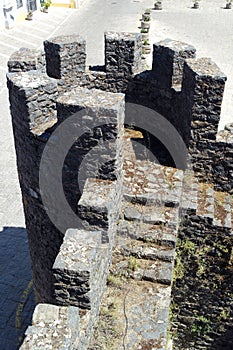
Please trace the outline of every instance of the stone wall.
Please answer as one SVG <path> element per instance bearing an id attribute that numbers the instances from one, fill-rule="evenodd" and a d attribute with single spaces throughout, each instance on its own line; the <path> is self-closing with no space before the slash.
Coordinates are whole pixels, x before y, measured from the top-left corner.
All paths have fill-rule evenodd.
<path id="1" fill-rule="evenodd" d="M 229 194 L 221 192 L 215 192 L 212 185 L 198 183 L 189 177 L 188 184 L 193 183 L 191 192 L 188 188 L 187 194 L 192 193 L 192 206 L 183 203 L 184 216 L 180 224 L 176 249 L 176 256 L 175 269 L 173 275 L 172 301 L 171 308 L 171 331 L 174 342 L 174 349 L 188 349 L 192 350 L 209 349 L 231 349 L 233 344 L 232 337 L 233 304 L 232 293 L 232 233 L 231 198 Z"/>
<path id="2" fill-rule="evenodd" d="M 111 180 L 116 180 L 120 173 L 122 166 L 123 129 L 124 115 L 124 97 L 120 94 L 107 93 L 95 90 L 77 89 L 71 94 L 58 97 L 57 82 L 40 71 L 12 73 L 8 74 L 8 84 L 17 158 L 17 164 L 23 199 L 27 230 L 29 238 L 30 249 L 36 297 L 39 302 L 52 302 L 54 297 L 53 275 L 51 271 L 52 265 L 58 253 L 64 234 L 69 227 L 78 227 L 75 215 L 71 209 L 75 211 L 81 194 L 78 181 L 79 167 L 88 152 L 92 149 L 86 162 L 83 176 L 81 180 L 85 182 L 86 177 L 93 176 Z M 55 153 L 47 152 L 43 160 L 43 169 L 40 163 L 46 142 L 51 134 L 68 116 L 73 116 L 68 129 L 74 131 L 74 138 L 71 143 L 72 149 L 61 159 L 67 140 L 62 135 L 62 131 L 57 137 L 57 143 L 53 145 Z M 62 203 L 60 185 L 63 177 L 64 193 L 71 208 L 67 213 Z M 44 204 L 41 197 L 41 190 L 45 192 L 44 197 L 49 206 L 49 211 L 44 209 Z M 46 188 L 40 189 L 42 178 Z M 81 138 L 77 142 L 75 141 L 80 134 Z M 63 171 L 62 170 L 63 161 L 65 161 Z M 61 169 L 58 168 L 62 160 Z M 57 211 L 60 205 L 60 213 Z M 96 150 L 92 148 L 97 145 Z M 77 111 L 82 112 L 76 115 Z M 89 126 L 86 124 L 89 119 Z"/>
<path id="3" fill-rule="evenodd" d="M 42 203 L 39 186 L 39 169 L 41 156 L 44 150 L 45 142 L 41 136 L 46 129 L 56 123 L 56 107 L 55 102 L 57 98 L 57 84 L 55 80 L 50 78 L 45 74 L 38 71 L 11 73 L 8 76 L 8 83 L 12 121 L 15 140 L 15 145 L 17 157 L 17 165 L 23 201 L 27 231 L 29 240 L 30 252 L 35 292 L 38 301 L 48 302 L 52 302 L 52 281 L 51 268 L 60 246 L 62 242 L 62 233 L 51 223 Z M 54 244 L 48 244 L 49 241 Z"/>
<path id="4" fill-rule="evenodd" d="M 67 313 L 75 313 L 76 332 L 68 326 L 70 336 L 78 341 L 70 346 L 75 349 L 86 349 L 92 330 L 97 318 L 108 271 L 120 207 L 122 190 L 122 176 L 123 129 L 125 119 L 124 100 L 152 108 L 173 124 L 182 137 L 191 155 L 192 165 L 198 177 L 203 181 L 212 182 L 217 190 L 232 191 L 232 138 L 227 131 L 217 137 L 217 131 L 225 82 L 226 78 L 210 59 L 195 59 L 195 48 L 183 43 L 167 40 L 154 45 L 152 71 L 144 71 L 141 60 L 141 34 L 106 32 L 105 37 L 105 66 L 85 68 L 85 41 L 77 35 L 53 38 L 45 42 L 46 74 L 45 69 L 44 55 L 30 50 L 22 50 L 14 54 L 9 62 L 8 85 L 20 184 L 22 192 L 31 258 L 35 291 L 38 302 L 61 304 L 64 309 L 60 309 L 65 324 L 69 324 Z M 196 227 L 205 238 L 204 242 L 207 247 L 214 233 L 213 243 L 217 244 L 216 237 L 225 248 L 224 261 L 229 261 L 228 230 L 215 226 L 194 211 L 194 217 L 188 216 L 180 232 L 182 241 L 188 227 L 195 228 L 190 237 L 192 244 L 199 244 L 199 240 L 192 242 Z M 40 326 L 36 317 L 30 336 L 30 329 L 26 340 L 34 347 L 34 334 Z M 148 133 L 152 152 L 160 152 L 156 139 Z M 186 293 L 186 287 L 177 280 L 177 294 L 179 303 L 179 293 Z M 225 318 L 225 306 L 217 311 Z M 193 346 L 207 346 L 201 341 Z M 187 280 L 187 285 L 193 288 L 192 281 Z M 186 328 L 185 323 L 181 318 L 181 327 Z M 207 271 L 215 277 L 216 271 Z M 193 267 L 188 259 L 187 268 Z M 41 190 L 41 180 L 46 186 Z M 55 344 L 51 334 L 50 343 Z M 201 314 L 202 323 L 207 323 Z"/>
<path id="5" fill-rule="evenodd" d="M 187 44 L 168 39 L 164 41 L 154 44 L 152 70 L 147 71 L 143 69 L 141 58 L 141 34 L 105 32 L 105 65 L 101 67 L 91 67 L 87 69 L 85 64 L 86 56 L 85 48 L 87 43 L 77 35 L 54 38 L 44 43 L 45 48 L 46 66 L 47 73 L 51 77 L 56 78 L 59 92 L 63 93 L 75 86 L 81 86 L 90 89 L 95 88 L 110 92 L 125 93 L 126 101 L 146 106 L 153 109 L 159 113 L 175 126 L 186 144 L 191 155 L 192 165 L 198 176 L 205 181 L 208 174 L 208 181 L 215 183 L 218 190 L 229 190 L 228 175 L 232 178 L 231 171 L 232 163 L 230 154 L 232 150 L 231 142 L 219 142 L 217 132 L 226 77 L 209 58 L 195 59 L 196 52 L 195 48 Z M 19 51 L 13 55 L 9 63 L 9 67 L 11 71 L 31 69 L 36 67 L 36 63 L 30 64 L 34 52 Z M 152 152 L 158 147 L 157 140 L 153 140 L 153 136 L 149 135 Z M 216 167 L 217 159 L 221 160 L 221 165 Z M 28 60 L 27 64 L 21 64 Z"/>
<path id="6" fill-rule="evenodd" d="M 20 50 L 13 53 L 9 59 L 8 64 L 8 68 L 9 72 L 15 72 L 35 70 L 40 70 L 44 72 L 45 72 L 46 69 L 45 64 L 45 55 L 44 51 L 34 50 L 36 49 L 21 48 Z"/>

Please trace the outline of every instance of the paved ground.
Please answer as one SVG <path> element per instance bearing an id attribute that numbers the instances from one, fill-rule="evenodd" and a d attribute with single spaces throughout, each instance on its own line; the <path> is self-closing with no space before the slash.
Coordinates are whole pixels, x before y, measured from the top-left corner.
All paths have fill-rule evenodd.
<path id="1" fill-rule="evenodd" d="M 151 42 L 155 42 L 167 38 L 183 41 L 191 44 L 196 47 L 198 57 L 211 57 L 218 65 L 222 71 L 226 74 L 228 78 L 224 95 L 220 124 L 219 125 L 219 130 L 223 129 L 225 124 L 233 121 L 233 32 L 233 10 L 228 10 L 224 9 L 226 0 L 206 0 L 200 2 L 200 9 L 196 10 L 192 9 L 192 0 L 181 0 L 177 1 L 171 0 L 163 0 L 163 11 L 153 11 L 152 17 L 153 21 L 151 27 Z"/>
<path id="2" fill-rule="evenodd" d="M 0 159 L 1 163 L 0 176 L 0 244 L 1 248 L 0 261 L 0 350 L 16 350 L 18 340 L 29 321 L 34 305 L 30 280 L 30 271 L 24 220 L 16 169 L 11 124 L 7 100 L 7 91 L 5 85 L 6 62 L 10 54 L 21 47 L 39 48 L 43 40 L 53 35 L 77 32 L 83 36 L 87 41 L 88 64 L 103 64 L 103 32 L 107 30 L 137 31 L 142 10 L 153 6 L 154 1 L 148 0 L 85 0 L 81 8 L 77 10 L 50 8 L 49 14 L 39 13 L 35 15 L 33 21 L 24 21 L 15 28 L 9 31 L 1 31 L 0 36 L 0 102 L 1 106 L 0 125 Z M 233 49 L 232 45 L 233 25 L 233 11 L 222 10 L 225 0 L 206 0 L 202 2 L 199 10 L 191 10 L 192 0 L 164 0 L 164 11 L 153 11 L 152 17 L 154 21 L 151 30 L 151 42 L 160 40 L 168 37 L 185 41 L 196 46 L 200 55 L 212 57 L 229 77 L 223 108 L 222 125 L 226 122 L 232 121 L 233 93 Z"/>
<path id="3" fill-rule="evenodd" d="M 17 349 L 22 337 L 24 331 L 27 327 L 31 320 L 31 316 L 35 305 L 33 293 L 31 275 L 29 267 L 30 265 L 27 237 L 25 228 L 7 227 L 2 231 L 0 233 L 0 244 L 1 248 L 0 263 L 0 297 L 0 350 L 10 350 Z"/>

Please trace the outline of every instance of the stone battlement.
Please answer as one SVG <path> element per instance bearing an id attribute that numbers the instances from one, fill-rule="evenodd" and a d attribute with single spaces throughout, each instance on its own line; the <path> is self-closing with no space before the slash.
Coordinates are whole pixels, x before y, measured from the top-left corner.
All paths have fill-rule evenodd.
<path id="1" fill-rule="evenodd" d="M 190 240 L 195 241 L 192 229 L 199 225 L 197 234 L 214 232 L 217 237 L 222 232 L 227 242 L 225 261 L 229 260 L 232 226 L 230 197 L 216 193 L 232 193 L 233 169 L 233 139 L 230 129 L 217 133 L 226 77 L 209 58 L 195 58 L 195 47 L 169 39 L 154 44 L 152 71 L 143 68 L 141 34 L 106 32 L 105 37 L 105 66 L 86 68 L 86 42 L 78 35 L 56 37 L 44 42 L 44 52 L 22 49 L 12 55 L 8 63 L 9 71 L 7 78 L 19 177 L 22 194 L 29 243 L 35 293 L 38 304 L 34 313 L 32 326 L 28 328 L 22 349 L 52 348 L 57 349 L 89 349 L 90 339 L 97 321 L 102 301 L 106 302 L 105 289 L 109 269 L 116 278 L 123 276 L 138 296 L 139 304 L 132 302 L 132 310 L 140 310 L 143 321 L 151 331 L 149 337 L 147 331 L 139 332 L 134 326 L 134 312 L 129 312 L 128 321 L 131 325 L 131 333 L 124 336 L 128 349 L 148 347 L 165 350 L 167 337 L 168 319 L 177 235 L 190 234 Z M 150 284 L 152 292 L 146 312 L 141 306 L 146 297 L 145 280 Z M 127 137 L 126 126 L 141 131 L 141 137 Z M 191 182 L 186 178 L 189 167 L 195 171 Z M 179 300 L 179 286 L 174 284 L 175 297 Z M 212 209 L 209 200 L 220 203 Z M 210 189 L 206 189 L 204 182 L 210 183 Z M 132 258 L 136 259 L 136 264 L 132 269 Z M 212 217 L 207 216 L 208 210 L 212 210 Z M 119 317 L 119 330 L 123 327 Z M 162 165 L 155 164 L 156 157 Z M 200 183 L 195 188 L 195 180 Z M 142 264 L 142 268 L 137 269 L 138 264 Z M 115 349 L 121 349 L 117 343 Z"/>

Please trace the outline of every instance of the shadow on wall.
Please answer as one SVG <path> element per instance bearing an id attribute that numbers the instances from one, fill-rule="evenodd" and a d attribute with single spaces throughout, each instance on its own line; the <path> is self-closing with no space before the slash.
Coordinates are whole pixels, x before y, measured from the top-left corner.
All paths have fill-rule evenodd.
<path id="1" fill-rule="evenodd" d="M 30 261 L 27 236 L 25 228 L 9 227 L 4 227 L 2 231 L 0 231 L 0 349 L 9 350 L 17 350 L 23 339 L 24 333 L 26 329 L 30 324 L 35 304 L 30 266 Z"/>
<path id="2" fill-rule="evenodd" d="M 215 350 L 232 350 L 233 348 L 233 325 L 230 329 L 219 337 L 216 341 L 212 349 Z"/>

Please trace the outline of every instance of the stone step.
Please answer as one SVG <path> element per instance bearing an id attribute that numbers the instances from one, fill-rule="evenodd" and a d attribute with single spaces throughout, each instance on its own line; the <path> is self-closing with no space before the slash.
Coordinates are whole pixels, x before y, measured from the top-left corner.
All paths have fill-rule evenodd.
<path id="1" fill-rule="evenodd" d="M 189 171 L 185 171 L 184 173 L 183 180 L 183 184 L 181 200 L 180 207 L 183 211 L 189 210 L 196 212 L 197 208 L 198 188 L 198 180 L 194 175 L 194 173 Z"/>
<path id="2" fill-rule="evenodd" d="M 112 350 L 135 349 L 150 349 L 165 350 L 166 348 L 171 288 L 172 287 L 148 281 L 140 281 L 129 278 L 114 284 L 109 284 L 102 303 L 102 308 L 96 333 L 92 339 L 92 343 L 89 349 L 103 349 L 108 348 Z M 100 340 L 106 338 L 106 333 L 108 338 L 107 346 L 94 346 Z M 117 330 L 117 336 L 114 337 L 114 330 Z"/>
<path id="3" fill-rule="evenodd" d="M 125 200 L 132 203 L 136 203 L 149 206 L 152 205 L 179 206 L 180 198 L 182 191 L 182 187 L 183 171 L 178 169 L 163 166 L 150 162 L 151 161 L 139 160 L 134 161 L 127 159 L 125 159 L 123 167 L 124 171 L 124 184 L 123 195 Z"/>
<path id="4" fill-rule="evenodd" d="M 157 205 L 151 206 L 144 206 L 139 204 L 135 204 L 126 202 L 123 202 L 122 207 L 122 211 L 124 219 L 128 221 L 135 221 L 142 222 L 146 224 L 157 225 L 165 225 L 172 228 L 176 230 L 178 226 L 179 216 L 179 211 L 178 207 L 169 207 Z"/>
<path id="5" fill-rule="evenodd" d="M 231 220 L 232 220 L 231 213 L 232 208 L 231 207 L 231 197 L 228 193 L 215 191 L 214 196 L 214 218 L 213 223 L 215 226 L 232 229 L 232 225 Z"/>
<path id="6" fill-rule="evenodd" d="M 111 268 L 110 273 L 116 276 L 120 276 L 129 278 L 129 277 L 135 280 L 143 280 L 167 285 L 171 285 L 172 281 L 173 262 L 169 262 L 148 260 L 122 256 L 123 255 L 113 254 L 113 263 Z"/>
<path id="7" fill-rule="evenodd" d="M 78 215 L 82 220 L 82 224 L 85 229 L 90 230 L 102 230 L 102 243 L 113 242 L 115 229 L 116 223 L 120 209 L 121 193 L 119 189 L 119 181 L 114 181 L 104 180 L 92 178 L 88 178 L 85 183 L 82 195 L 78 203 L 77 210 Z M 111 226 L 111 230 L 109 229 Z"/>
<path id="8" fill-rule="evenodd" d="M 179 212 L 179 208 L 175 207 L 155 206 L 144 206 L 142 205 L 129 203 L 124 201 L 122 205 L 122 219 L 118 226 L 118 235 L 131 238 L 131 239 L 138 240 L 148 243 L 149 242 L 159 245 L 169 247 L 175 247 L 176 242 L 176 238 L 178 227 Z"/>
<path id="9" fill-rule="evenodd" d="M 151 243 L 155 244 L 159 246 L 172 247 L 174 248 L 176 244 L 176 231 L 173 229 L 165 225 L 152 225 L 134 221 L 128 222 L 130 221 L 123 220 L 119 225 L 117 234 L 124 237 L 129 238 L 147 243 Z"/>
<path id="10" fill-rule="evenodd" d="M 198 183 L 198 179 L 194 177 L 193 173 L 189 172 L 185 172 L 183 179 L 183 188 L 180 207 L 184 214 L 187 210 L 192 211 L 201 217 L 210 218 L 215 226 L 223 228 L 231 229 L 233 226 L 232 210 L 233 204 L 231 204 L 231 195 L 225 192 L 214 191 L 213 185 L 206 183 Z"/>
<path id="11" fill-rule="evenodd" d="M 198 195 L 197 202 L 198 200 L 196 214 L 199 216 L 211 219 L 212 221 L 214 218 L 214 191 L 213 186 L 212 184 L 204 183 L 199 183 L 198 186 Z"/>
<path id="12" fill-rule="evenodd" d="M 154 243 L 147 242 L 145 243 L 136 240 L 132 240 L 128 238 L 122 236 L 118 236 L 117 241 L 118 249 L 120 249 L 121 254 L 127 256 L 132 256 L 138 259 L 155 260 L 159 260 L 171 262 L 174 260 L 175 250 L 175 248 L 168 246 L 160 246 Z"/>

